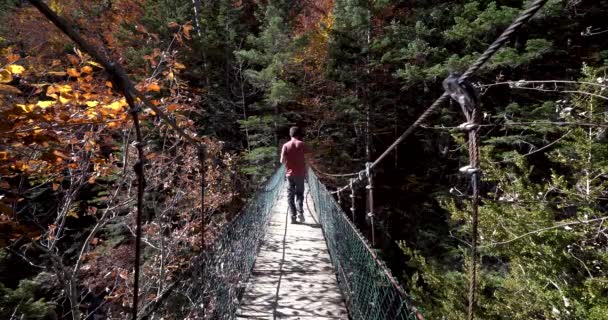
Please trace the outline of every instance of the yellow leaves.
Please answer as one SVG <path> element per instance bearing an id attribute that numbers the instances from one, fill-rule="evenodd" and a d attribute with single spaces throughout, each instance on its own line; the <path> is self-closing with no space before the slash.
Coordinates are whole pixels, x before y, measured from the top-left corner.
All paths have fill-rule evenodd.
<path id="1" fill-rule="evenodd" d="M 87 110 L 86 114 L 88 119 L 93 120 L 97 118 L 99 114 L 99 113 L 93 110 Z"/>
<path id="2" fill-rule="evenodd" d="M 175 63 L 174 63 L 173 67 L 176 69 L 181 70 L 186 69 L 186 66 L 183 64 L 177 62 Z"/>
<path id="3" fill-rule="evenodd" d="M 100 104 L 99 103 L 98 101 L 87 101 L 86 100 L 85 105 L 91 108 L 95 107 Z"/>
<path id="4" fill-rule="evenodd" d="M 102 107 L 105 109 L 108 109 L 116 112 L 120 112 L 123 111 L 123 108 L 128 105 L 126 101 L 127 100 L 123 98 L 123 99 L 116 101 L 108 105 Z"/>
<path id="5" fill-rule="evenodd" d="M 50 86 L 49 86 L 46 93 L 47 96 L 52 97 L 56 99 L 58 98 L 56 94 L 57 93 L 68 93 L 72 91 L 72 87 L 69 85 L 64 85 L 54 84 Z"/>
<path id="6" fill-rule="evenodd" d="M 61 1 L 57 0 L 51 0 L 49 5 L 52 10 L 57 14 L 61 14 L 63 10 L 63 5 L 62 7 Z"/>
<path id="7" fill-rule="evenodd" d="M 4 69 L 0 69 L 0 83 L 8 83 L 12 82 L 13 79 L 12 74 L 9 70 Z"/>
<path id="8" fill-rule="evenodd" d="M 96 62 L 92 61 L 87 61 L 86 63 L 92 66 L 100 68 L 102 68 L 104 67 L 100 64 Z"/>
<path id="9" fill-rule="evenodd" d="M 45 101 L 38 101 L 36 104 L 36 106 L 41 107 L 39 108 L 45 109 L 50 107 L 54 105 L 56 102 L 51 100 L 47 100 Z"/>
<path id="10" fill-rule="evenodd" d="M 25 70 L 25 68 L 19 65 L 9 65 L 5 68 L 0 70 L 0 83 L 9 83 L 13 81 L 13 75 L 18 75 L 22 74 Z"/>
<path id="11" fill-rule="evenodd" d="M 13 74 L 20 74 L 24 72 L 25 70 L 26 69 L 22 66 L 18 65 L 10 65 L 6 68 Z"/>
<path id="12" fill-rule="evenodd" d="M 74 97 L 73 95 L 67 92 L 61 92 L 59 96 L 59 100 L 61 104 L 66 104 L 71 101 Z"/>
<path id="13" fill-rule="evenodd" d="M 88 74 L 91 74 L 93 72 L 93 68 L 90 66 L 84 66 L 81 70 L 81 72 Z"/>
<path id="14" fill-rule="evenodd" d="M 28 164 L 25 163 L 21 161 L 16 161 L 12 166 L 11 164 L 11 169 L 18 171 L 24 172 L 29 168 Z"/>
<path id="15" fill-rule="evenodd" d="M 75 219 L 79 218 L 77 210 L 74 208 L 70 208 L 70 209 L 66 215 L 68 217 L 77 218 Z"/>
<path id="16" fill-rule="evenodd" d="M 16 104 L 16 107 L 20 108 L 23 112 L 28 113 L 32 112 L 35 108 L 35 105 L 31 104 L 27 105 L 23 104 Z"/>
<path id="17" fill-rule="evenodd" d="M 62 104 L 66 104 L 71 101 L 75 97 L 71 93 L 73 88 L 69 85 L 52 85 L 47 88 L 47 90 L 46 95 L 58 101 Z"/>

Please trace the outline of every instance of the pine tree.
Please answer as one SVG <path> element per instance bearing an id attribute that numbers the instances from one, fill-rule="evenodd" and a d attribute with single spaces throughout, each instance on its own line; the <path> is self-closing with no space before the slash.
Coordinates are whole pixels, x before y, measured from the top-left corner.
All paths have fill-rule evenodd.
<path id="1" fill-rule="evenodd" d="M 482 150 L 486 197 L 480 210 L 480 295 L 477 316 L 484 319 L 524 318 L 547 319 L 561 318 L 574 319 L 603 319 L 608 311 L 608 300 L 605 296 L 608 258 L 604 249 L 608 239 L 608 235 L 602 226 L 606 215 L 606 202 L 608 163 L 608 149 L 605 142 L 606 104 L 602 94 L 603 71 L 584 66 L 582 83 L 576 91 L 581 92 L 570 99 L 525 106 L 513 104 L 494 118 L 507 120 L 502 131 L 505 135 L 485 140 Z M 442 257 L 424 258 L 413 250 L 404 247 L 405 252 L 412 258 L 411 264 L 420 271 L 411 278 L 411 285 L 433 318 L 450 315 L 465 318 L 464 300 L 469 263 L 463 263 L 460 257 L 470 255 L 467 243 L 470 233 L 469 215 L 470 209 L 468 200 L 445 199 L 444 206 L 451 214 L 452 236 L 460 242 L 456 251 Z M 520 82 L 513 85 L 514 90 L 525 88 L 536 90 L 545 90 Z M 453 268 L 453 261 L 459 261 L 460 268 Z M 457 134 L 456 139 L 463 143 L 462 137 Z M 516 126 L 521 122 L 525 122 L 525 126 Z"/>
<path id="2" fill-rule="evenodd" d="M 248 37 L 247 41 L 251 49 L 238 51 L 237 56 L 248 63 L 250 67 L 242 73 L 251 85 L 263 92 L 263 99 L 257 103 L 245 107 L 250 111 L 247 118 L 239 121 L 242 130 L 248 132 L 250 150 L 246 151 L 245 158 L 248 163 L 244 168 L 244 172 L 253 176 L 255 180 L 269 175 L 274 169 L 274 164 L 278 158 L 279 130 L 286 125 L 287 120 L 282 114 L 281 107 L 292 100 L 296 90 L 294 86 L 285 75 L 286 66 L 291 58 L 290 44 L 291 36 L 290 31 L 292 27 L 287 19 L 288 9 L 288 1 L 269 1 L 266 5 L 260 6 L 258 14 L 259 20 L 262 21 L 259 35 Z"/>

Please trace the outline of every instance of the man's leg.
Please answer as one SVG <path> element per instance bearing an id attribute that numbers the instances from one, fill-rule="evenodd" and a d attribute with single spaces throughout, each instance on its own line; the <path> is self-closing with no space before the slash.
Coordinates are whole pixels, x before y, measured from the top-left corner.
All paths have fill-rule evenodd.
<path id="1" fill-rule="evenodd" d="M 295 185 L 297 205 L 297 209 L 299 214 L 299 218 L 301 222 L 305 221 L 303 212 L 304 192 L 304 177 L 297 177 Z"/>
<path id="2" fill-rule="evenodd" d="M 296 194 L 296 184 L 294 179 L 293 178 L 295 177 L 287 177 L 288 183 L 288 199 L 289 213 L 291 216 L 291 222 L 294 223 L 296 222 L 296 207 L 294 202 L 294 198 Z"/>

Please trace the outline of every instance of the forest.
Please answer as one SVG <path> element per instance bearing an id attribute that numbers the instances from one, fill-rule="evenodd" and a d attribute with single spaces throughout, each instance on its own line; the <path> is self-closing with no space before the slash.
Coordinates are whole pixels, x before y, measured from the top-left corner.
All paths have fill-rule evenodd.
<path id="1" fill-rule="evenodd" d="M 349 184 L 349 174 L 358 173 L 375 160 L 444 92 L 444 79 L 465 72 L 533 0 L 0 0 L 0 319 L 130 319 L 135 290 L 140 319 L 207 319 L 196 280 L 198 256 L 219 236 L 279 165 L 280 145 L 289 139 L 289 127 L 300 126 L 312 151 L 311 167 L 329 189 L 336 190 Z M 469 79 L 477 100 L 479 182 L 458 171 L 470 163 L 469 135 L 458 128 L 466 121 L 458 101 L 445 102 L 374 168 L 374 201 L 371 209 L 364 185 L 356 185 L 354 223 L 373 243 L 376 250 L 426 319 L 608 319 L 608 165 L 608 0 L 550 0 Z M 76 42 L 39 10 L 40 2 L 69 25 L 69 29 L 89 45 Z M 469 310 L 470 275 L 476 274 L 476 301 L 474 311 Z M 350 212 L 349 191 L 337 193 L 345 212 Z"/>

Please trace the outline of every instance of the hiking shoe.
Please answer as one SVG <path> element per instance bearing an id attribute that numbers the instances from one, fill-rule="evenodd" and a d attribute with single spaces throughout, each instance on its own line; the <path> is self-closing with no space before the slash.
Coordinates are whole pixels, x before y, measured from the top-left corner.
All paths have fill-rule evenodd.
<path id="1" fill-rule="evenodd" d="M 296 217 L 294 216 L 291 217 L 291 222 L 292 224 L 296 224 L 297 222 Z"/>
<path id="2" fill-rule="evenodd" d="M 298 217 L 300 221 L 300 222 L 304 223 L 305 221 L 305 219 L 303 213 L 302 213 L 298 215 Z"/>

